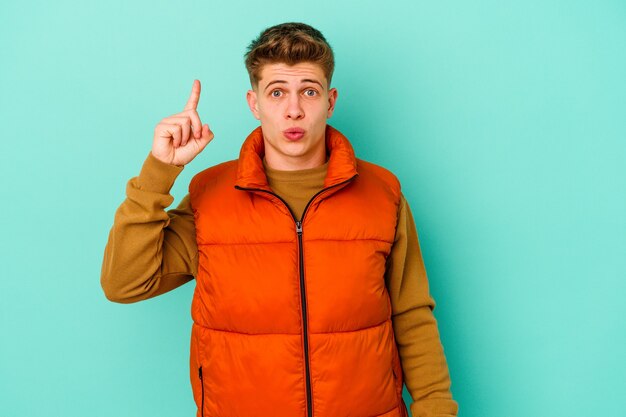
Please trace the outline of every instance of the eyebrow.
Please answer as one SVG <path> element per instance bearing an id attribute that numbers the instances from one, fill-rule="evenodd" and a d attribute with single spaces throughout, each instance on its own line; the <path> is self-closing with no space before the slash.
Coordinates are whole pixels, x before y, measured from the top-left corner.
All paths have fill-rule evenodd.
<path id="1" fill-rule="evenodd" d="M 301 82 L 309 82 L 319 84 L 322 89 L 324 88 L 322 84 L 319 81 L 311 79 L 302 79 Z M 277 83 L 287 83 L 287 81 L 283 80 L 273 80 L 275 81 L 271 81 L 265 88 L 264 90 L 265 92 L 270 85 Z"/>

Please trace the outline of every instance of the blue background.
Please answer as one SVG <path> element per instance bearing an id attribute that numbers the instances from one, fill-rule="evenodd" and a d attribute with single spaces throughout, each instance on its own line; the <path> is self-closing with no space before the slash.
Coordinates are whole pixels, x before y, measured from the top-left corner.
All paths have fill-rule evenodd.
<path id="1" fill-rule="evenodd" d="M 153 129 L 161 118 L 182 111 L 195 77 L 204 84 L 198 114 L 215 131 L 215 140 L 184 169 L 172 190 L 174 208 L 183 197 L 192 176 L 204 168 L 237 156 L 242 140 L 257 125 L 244 100 L 249 84 L 243 61 L 244 47 L 266 27 L 287 21 L 304 21 L 322 31 L 334 49 L 337 63 L 332 85 L 339 90 L 336 112 L 329 121 L 351 140 L 359 157 L 390 168 L 400 179 L 415 218 L 452 381 L 452 391 L 465 417 L 623 415 L 625 407 L 626 287 L 626 2 L 622 1 L 369 1 L 268 2 L 114 1 L 5 2 L 0 13 L 0 109 L 1 124 L 0 177 L 2 183 L 0 313 L 0 416 L 191 416 L 195 411 L 188 375 L 188 356 L 193 282 L 160 297 L 128 306 L 107 301 L 99 283 L 103 251 L 116 209 L 125 197 L 125 183 L 137 173 L 151 148 Z"/>

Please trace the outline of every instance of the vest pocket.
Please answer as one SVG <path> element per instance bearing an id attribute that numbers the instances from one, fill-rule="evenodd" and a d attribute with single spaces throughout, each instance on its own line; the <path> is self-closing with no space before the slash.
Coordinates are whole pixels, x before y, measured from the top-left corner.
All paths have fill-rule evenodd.
<path id="1" fill-rule="evenodd" d="M 202 366 L 200 366 L 199 369 L 199 377 L 201 385 L 201 416 L 204 417 L 204 395 L 205 397 L 204 390 L 204 386 L 202 370 Z"/>

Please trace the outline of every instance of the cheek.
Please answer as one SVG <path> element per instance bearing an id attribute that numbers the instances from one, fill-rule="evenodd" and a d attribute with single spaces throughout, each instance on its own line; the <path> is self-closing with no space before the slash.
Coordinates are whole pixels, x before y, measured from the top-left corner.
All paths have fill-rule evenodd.
<path id="1" fill-rule="evenodd" d="M 266 108 L 259 112 L 259 117 L 260 121 L 264 124 L 267 130 L 274 130 L 274 126 L 276 125 L 279 120 L 279 113 L 274 112 L 270 109 Z"/>
<path id="2" fill-rule="evenodd" d="M 268 102 L 261 102 L 263 103 L 259 103 L 259 114 L 264 116 L 266 118 L 270 118 L 275 115 L 276 115 L 279 110 L 278 106 L 274 103 Z"/>
<path id="3" fill-rule="evenodd" d="M 327 113 L 328 113 L 328 109 L 324 103 L 323 104 L 317 107 L 316 110 L 316 114 L 318 119 L 326 119 Z"/>

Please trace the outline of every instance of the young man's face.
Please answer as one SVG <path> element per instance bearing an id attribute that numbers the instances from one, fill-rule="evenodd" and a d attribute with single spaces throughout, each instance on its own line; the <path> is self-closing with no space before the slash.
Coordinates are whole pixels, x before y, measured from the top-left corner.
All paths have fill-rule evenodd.
<path id="1" fill-rule="evenodd" d="M 309 62 L 304 62 L 292 66 L 282 63 L 267 64 L 262 67 L 261 76 L 255 89 L 247 91 L 247 100 L 254 117 L 260 121 L 264 137 L 266 162 L 270 167 L 281 170 L 295 170 L 315 167 L 325 163 L 325 138 L 326 120 L 332 116 L 338 91 L 334 88 L 328 90 L 327 81 L 320 66 Z M 287 135 L 285 131 L 291 128 L 299 128 L 303 130 L 303 135 Z"/>

